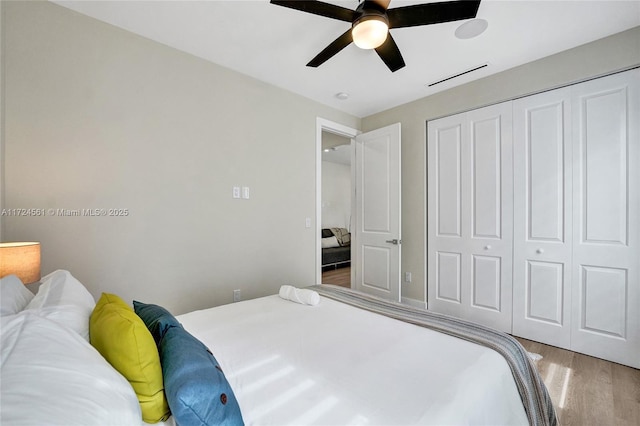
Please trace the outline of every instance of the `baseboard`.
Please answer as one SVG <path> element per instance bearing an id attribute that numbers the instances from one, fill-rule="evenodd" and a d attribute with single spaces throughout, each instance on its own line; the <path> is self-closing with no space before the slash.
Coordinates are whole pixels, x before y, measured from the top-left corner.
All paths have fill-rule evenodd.
<path id="1" fill-rule="evenodd" d="M 423 301 L 411 298 L 406 297 L 402 297 L 401 300 L 402 303 L 410 306 L 427 310 L 427 303 Z"/>

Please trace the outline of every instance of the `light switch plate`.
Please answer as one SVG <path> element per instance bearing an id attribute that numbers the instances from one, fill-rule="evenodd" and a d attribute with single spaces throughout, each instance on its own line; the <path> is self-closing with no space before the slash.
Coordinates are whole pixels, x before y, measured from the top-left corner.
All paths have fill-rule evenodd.
<path id="1" fill-rule="evenodd" d="M 240 198 L 240 187 L 234 185 L 232 193 L 233 194 L 233 198 Z"/>
<path id="2" fill-rule="evenodd" d="M 249 199 L 250 197 L 250 188 L 245 186 L 246 187 L 242 187 L 242 198 L 245 199 Z"/>

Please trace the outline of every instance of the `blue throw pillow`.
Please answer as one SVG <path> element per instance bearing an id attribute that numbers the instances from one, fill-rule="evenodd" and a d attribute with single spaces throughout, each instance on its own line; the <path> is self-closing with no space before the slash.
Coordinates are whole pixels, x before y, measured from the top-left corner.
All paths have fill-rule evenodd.
<path id="1" fill-rule="evenodd" d="M 173 315 L 164 308 L 160 306 L 152 304 L 147 304 L 136 301 L 133 301 L 134 311 L 142 320 L 151 333 L 157 346 L 166 332 L 170 327 L 181 327 L 181 325 Z"/>
<path id="2" fill-rule="evenodd" d="M 159 348 L 160 357 L 163 373 L 165 392 L 169 406 L 177 424 L 182 426 L 193 425 L 244 425 L 243 420 L 237 400 L 217 361 L 205 345 L 182 328 L 173 326 L 166 329 L 164 336 L 160 341 Z"/>

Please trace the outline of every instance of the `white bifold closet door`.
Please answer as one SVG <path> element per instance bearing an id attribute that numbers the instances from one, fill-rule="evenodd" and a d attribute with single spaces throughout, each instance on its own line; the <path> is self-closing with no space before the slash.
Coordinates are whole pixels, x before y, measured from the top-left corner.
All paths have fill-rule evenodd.
<path id="1" fill-rule="evenodd" d="M 573 350 L 640 368 L 640 69 L 630 71 L 572 86 L 573 168 L 573 212 L 572 321 L 571 346 Z"/>
<path id="2" fill-rule="evenodd" d="M 510 332 L 512 320 L 512 224 L 513 207 L 511 103 L 504 103 L 428 122 L 428 258 L 428 309 L 462 318 Z"/>
<path id="3" fill-rule="evenodd" d="M 636 367 L 640 367 L 640 97 L 639 89 L 640 71 L 636 69 L 514 101 L 514 243 L 513 334 Z"/>
<path id="4" fill-rule="evenodd" d="M 484 324 L 526 338 L 640 368 L 640 68 L 428 122 L 427 266 L 429 309 Z"/>
<path id="5" fill-rule="evenodd" d="M 537 341 L 570 349 L 572 277 L 572 185 L 571 95 L 569 87 L 519 99 L 513 102 L 514 162 L 514 187 L 513 334 Z"/>

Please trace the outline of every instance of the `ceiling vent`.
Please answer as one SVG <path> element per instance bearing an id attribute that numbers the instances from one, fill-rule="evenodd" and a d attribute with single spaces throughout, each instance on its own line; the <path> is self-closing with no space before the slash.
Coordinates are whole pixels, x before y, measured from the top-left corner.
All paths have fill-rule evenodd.
<path id="1" fill-rule="evenodd" d="M 489 63 L 485 63 L 485 64 L 467 70 L 447 77 L 429 84 L 428 83 L 427 87 L 431 87 L 445 82 L 456 78 L 467 74 L 481 69 L 486 67 L 490 64 Z"/>

